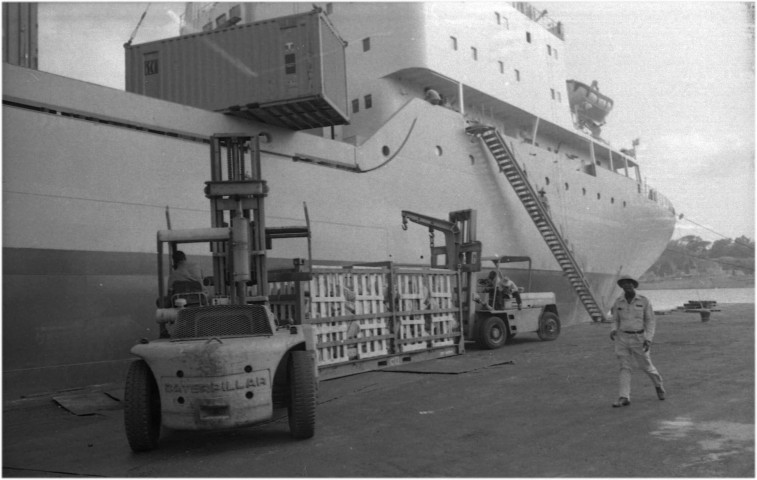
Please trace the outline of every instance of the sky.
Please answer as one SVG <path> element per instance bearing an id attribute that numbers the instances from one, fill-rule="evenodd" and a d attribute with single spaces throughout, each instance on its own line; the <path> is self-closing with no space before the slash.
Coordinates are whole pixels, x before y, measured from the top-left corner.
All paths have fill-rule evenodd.
<path id="1" fill-rule="evenodd" d="M 674 238 L 695 234 L 708 241 L 745 236 L 755 240 L 755 78 L 754 23 L 744 2 L 640 2 L 531 2 L 536 8 L 548 10 L 547 16 L 564 24 L 566 44 L 561 53 L 565 58 L 568 78 L 588 83 L 597 79 L 602 93 L 614 99 L 614 105 L 601 136 L 619 148 L 630 147 L 633 138 L 641 139 L 636 155 L 646 182 L 667 197 L 684 217 L 678 221 Z M 177 35 L 184 3 L 49 3 L 39 4 L 39 70 L 124 90 L 124 43 L 128 41 L 147 7 L 147 13 L 133 41 L 137 44 Z"/>

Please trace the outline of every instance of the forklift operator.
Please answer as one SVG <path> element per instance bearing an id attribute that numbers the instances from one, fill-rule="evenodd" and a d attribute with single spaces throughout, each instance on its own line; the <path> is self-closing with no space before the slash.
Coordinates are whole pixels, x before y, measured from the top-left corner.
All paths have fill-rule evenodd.
<path id="1" fill-rule="evenodd" d="M 506 276 L 502 276 L 499 271 L 490 271 L 488 279 L 490 284 L 489 288 L 492 294 L 493 302 L 492 307 L 496 309 L 500 308 L 504 308 L 504 300 L 512 298 L 516 299 L 518 311 L 519 309 L 520 311 L 522 303 L 519 290 L 515 283 Z"/>
<path id="2" fill-rule="evenodd" d="M 204 291 L 203 282 L 203 273 L 199 266 L 193 263 L 187 261 L 185 253 L 177 250 L 172 257 L 174 269 L 169 273 L 168 282 L 169 294 L 174 293 L 174 282 L 197 282 L 200 290 Z"/>

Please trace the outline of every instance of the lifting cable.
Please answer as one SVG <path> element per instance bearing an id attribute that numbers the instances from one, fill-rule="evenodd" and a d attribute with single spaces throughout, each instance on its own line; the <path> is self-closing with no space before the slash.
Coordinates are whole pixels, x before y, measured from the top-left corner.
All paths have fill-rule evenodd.
<path id="1" fill-rule="evenodd" d="M 130 46 L 136 35 L 145 17 L 150 5 L 150 3 L 148 3 L 137 24 L 129 39 L 124 45 L 126 47 Z"/>

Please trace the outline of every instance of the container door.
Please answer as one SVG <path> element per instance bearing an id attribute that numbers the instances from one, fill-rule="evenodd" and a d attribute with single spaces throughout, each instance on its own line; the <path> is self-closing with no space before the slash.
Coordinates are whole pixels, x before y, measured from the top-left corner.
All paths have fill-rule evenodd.
<path id="1" fill-rule="evenodd" d="M 144 85 L 143 94 L 150 97 L 160 98 L 160 76 L 159 53 L 155 51 L 143 54 L 143 77 Z"/>

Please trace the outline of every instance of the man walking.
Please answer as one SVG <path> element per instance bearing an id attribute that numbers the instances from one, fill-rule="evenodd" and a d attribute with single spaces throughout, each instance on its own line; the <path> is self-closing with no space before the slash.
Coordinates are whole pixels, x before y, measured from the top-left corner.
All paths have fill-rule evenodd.
<path id="1" fill-rule="evenodd" d="M 650 349 L 655 332 L 656 323 L 653 309 L 650 302 L 646 297 L 636 294 L 635 290 L 638 286 L 638 281 L 628 276 L 623 276 L 617 282 L 624 292 L 614 303 L 612 310 L 612 329 L 609 337 L 614 341 L 616 354 L 620 362 L 619 385 L 619 398 L 617 402 L 613 403 L 612 407 L 622 407 L 630 405 L 631 370 L 633 358 L 654 383 L 659 400 L 665 399 L 662 377 L 652 363 L 650 353 Z"/>

